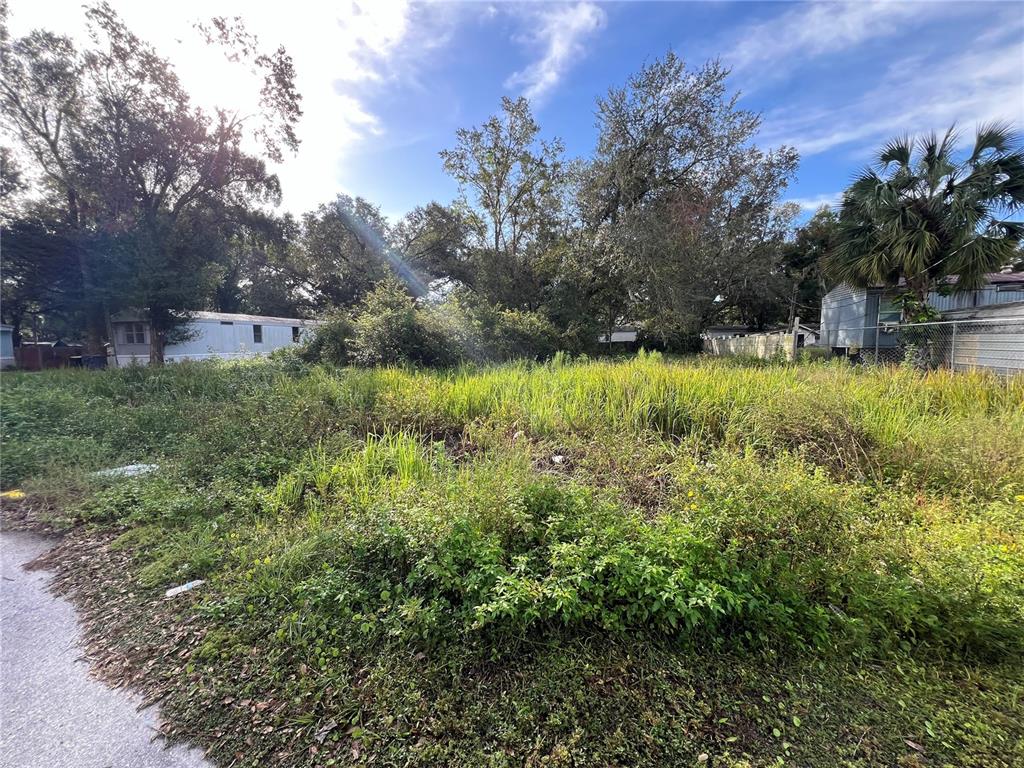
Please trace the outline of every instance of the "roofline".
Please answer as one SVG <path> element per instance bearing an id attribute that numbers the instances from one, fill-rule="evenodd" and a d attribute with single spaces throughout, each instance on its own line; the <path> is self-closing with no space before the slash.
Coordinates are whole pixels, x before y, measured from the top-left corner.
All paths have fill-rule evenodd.
<path id="1" fill-rule="evenodd" d="M 265 324 L 297 325 L 301 326 L 320 325 L 324 321 L 315 319 L 291 318 L 233 313 L 226 313 L 203 311 L 189 311 L 187 321 L 216 321 L 246 323 Z M 145 318 L 138 313 L 125 311 L 111 316 L 111 322 L 145 322 Z"/>

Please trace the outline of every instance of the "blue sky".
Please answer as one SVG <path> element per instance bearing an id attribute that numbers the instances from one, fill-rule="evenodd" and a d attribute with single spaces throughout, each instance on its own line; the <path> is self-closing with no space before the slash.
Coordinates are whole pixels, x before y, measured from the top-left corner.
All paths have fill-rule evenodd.
<path id="1" fill-rule="evenodd" d="M 112 3 L 138 32 L 178 65 L 183 79 L 200 103 L 225 105 L 247 92 L 241 79 L 203 51 L 190 25 L 212 14 L 241 15 L 266 45 L 283 43 L 294 56 L 306 114 L 299 128 L 303 149 L 280 168 L 287 209 L 300 212 L 341 192 L 363 195 L 393 217 L 432 199 L 448 202 L 458 191 L 443 173 L 437 151 L 453 145 L 455 128 L 479 124 L 498 109 L 502 95 L 528 95 L 545 137 L 561 136 L 570 156 L 587 156 L 595 145 L 594 99 L 670 48 L 694 66 L 716 56 L 733 69 L 731 87 L 743 93 L 741 105 L 764 115 L 757 143 L 766 148 L 790 143 L 802 154 L 798 177 L 786 195 L 810 212 L 817 204 L 832 202 L 875 147 L 898 133 L 942 130 L 955 120 L 969 131 L 977 122 L 1003 118 L 1024 130 L 1024 2 L 823 2 L 413 3 L 403 1 L 266 4 L 236 0 L 186 0 L 170 5 L 123 0 Z M 41 24 L 81 38 L 81 14 L 76 0 L 58 0 L 45 4 L 13 0 L 11 25 L 15 34 Z"/>

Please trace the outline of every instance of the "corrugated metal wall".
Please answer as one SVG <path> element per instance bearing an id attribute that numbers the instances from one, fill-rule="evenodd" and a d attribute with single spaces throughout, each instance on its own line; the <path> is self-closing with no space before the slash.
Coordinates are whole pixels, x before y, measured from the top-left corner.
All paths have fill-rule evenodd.
<path id="1" fill-rule="evenodd" d="M 879 302 L 883 294 L 882 289 L 869 289 L 855 288 L 845 284 L 837 287 L 823 297 L 821 315 L 822 345 L 833 348 L 874 348 Z M 928 303 L 942 313 L 952 312 L 1024 302 L 1024 286 L 1014 285 L 989 285 L 980 289 L 944 295 L 934 292 L 929 294 Z M 892 338 L 884 332 L 878 335 L 878 347 L 891 346 Z"/>
<path id="2" fill-rule="evenodd" d="M 866 319 L 869 315 L 871 304 L 867 290 L 842 284 L 825 295 L 822 300 L 821 321 L 821 345 L 828 347 L 865 347 L 865 335 L 864 326 L 871 324 Z M 877 315 L 877 299 L 873 306 Z"/>
<path id="3" fill-rule="evenodd" d="M 1024 302 L 1024 287 L 1016 286 L 1003 286 L 989 285 L 977 290 L 955 293 L 945 296 L 932 292 L 929 296 L 929 304 L 941 312 L 981 307 L 1016 302 Z"/>
<path id="4" fill-rule="evenodd" d="M 952 349 L 947 348 L 945 355 L 946 364 L 957 370 L 979 368 L 983 368 L 1003 373 L 1017 373 L 1024 372 L 1024 333 L 1003 332 L 999 333 L 993 332 L 978 325 L 974 325 L 969 332 L 962 332 L 957 335 Z"/>

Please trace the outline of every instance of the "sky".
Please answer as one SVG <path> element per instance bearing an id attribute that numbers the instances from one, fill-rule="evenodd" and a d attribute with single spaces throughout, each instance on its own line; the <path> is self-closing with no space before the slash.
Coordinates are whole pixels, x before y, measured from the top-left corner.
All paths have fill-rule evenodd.
<path id="1" fill-rule="evenodd" d="M 266 2 L 255 0 L 179 0 L 170 4 L 139 0 L 109 0 L 131 29 L 171 60 L 197 104 L 246 111 L 255 100 L 255 78 L 204 44 L 194 25 L 215 15 L 242 17 L 265 49 L 284 45 L 294 60 L 304 114 L 298 127 L 301 149 L 275 168 L 283 187 L 282 209 L 299 214 L 344 193 L 365 197 L 393 219 L 430 200 L 448 202 L 458 195 L 457 185 L 444 174 L 438 152 L 454 146 L 456 129 L 478 125 L 499 109 L 501 96 L 528 96 L 545 138 L 561 137 L 570 157 L 591 155 L 596 142 L 595 100 L 670 49 L 694 67 L 715 57 L 731 68 L 730 89 L 740 93 L 740 106 L 761 113 L 763 122 L 754 143 L 763 148 L 792 145 L 802 156 L 797 178 L 785 195 L 808 215 L 821 204 L 836 204 L 843 189 L 882 143 L 897 135 L 944 130 L 955 121 L 968 135 L 978 123 L 1003 119 L 1024 131 L 1024 2 L 622 2 L 409 2 L 405 0 L 365 0 Z M 86 41 L 81 0 L 9 0 L 11 34 L 42 27 Z"/>

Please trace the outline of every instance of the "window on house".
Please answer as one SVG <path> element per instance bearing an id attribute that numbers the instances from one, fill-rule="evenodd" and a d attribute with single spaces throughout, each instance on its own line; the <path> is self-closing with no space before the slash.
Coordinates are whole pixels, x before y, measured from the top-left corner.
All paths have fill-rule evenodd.
<path id="1" fill-rule="evenodd" d="M 146 344 L 145 324 L 141 323 L 128 323 L 124 325 L 124 344 L 138 344 L 142 345 Z"/>
<path id="2" fill-rule="evenodd" d="M 901 308 L 891 299 L 884 297 L 879 297 L 879 303 L 877 324 L 882 325 L 899 323 L 902 316 Z"/>
<path id="3" fill-rule="evenodd" d="M 292 327 L 292 339 L 293 343 L 298 343 L 300 340 L 300 327 Z"/>
<path id="4" fill-rule="evenodd" d="M 253 342 L 256 344 L 261 344 L 263 340 L 262 326 L 258 324 L 253 324 Z"/>
<path id="5" fill-rule="evenodd" d="M 233 321 L 220 321 L 220 324 L 223 325 L 233 325 Z"/>

